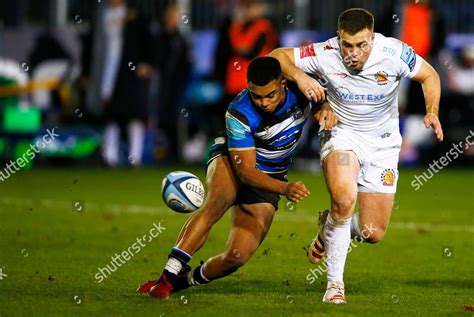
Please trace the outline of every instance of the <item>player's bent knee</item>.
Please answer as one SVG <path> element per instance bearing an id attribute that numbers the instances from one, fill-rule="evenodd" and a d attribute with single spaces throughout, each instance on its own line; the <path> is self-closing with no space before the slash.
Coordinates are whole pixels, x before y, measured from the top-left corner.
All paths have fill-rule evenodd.
<path id="1" fill-rule="evenodd" d="M 355 205 L 357 197 L 354 195 L 355 196 L 349 195 L 345 196 L 334 197 L 332 200 L 332 212 L 342 217 L 350 216 L 351 213 Z"/>
<path id="2" fill-rule="evenodd" d="M 236 249 L 226 253 L 223 257 L 222 262 L 226 272 L 229 271 L 235 272 L 238 268 L 242 266 L 248 261 L 249 257 L 244 254 L 240 254 L 240 252 Z"/>

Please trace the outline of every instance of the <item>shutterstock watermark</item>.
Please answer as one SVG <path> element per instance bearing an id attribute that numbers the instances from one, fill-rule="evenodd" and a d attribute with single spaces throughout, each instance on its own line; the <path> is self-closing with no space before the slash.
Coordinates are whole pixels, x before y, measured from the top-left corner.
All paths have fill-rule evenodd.
<path id="1" fill-rule="evenodd" d="M 106 266 L 98 268 L 98 272 L 94 276 L 97 282 L 97 283 L 101 283 L 125 263 L 130 260 L 137 254 L 149 243 L 167 228 L 161 227 L 161 222 L 157 223 L 159 224 L 153 223 L 153 227 L 149 230 L 148 234 L 146 234 L 141 237 L 137 237 L 135 242 L 130 245 L 127 249 L 111 257 L 111 260 Z"/>
<path id="2" fill-rule="evenodd" d="M 464 151 L 468 150 L 470 146 L 474 144 L 474 131 L 470 130 L 469 133 L 470 133 L 464 140 L 457 143 L 452 143 L 452 148 L 437 160 L 433 160 L 433 163 L 430 163 L 427 172 L 423 172 L 423 174 L 414 176 L 414 180 L 411 182 L 411 186 L 417 191 L 418 190 L 436 174 L 441 170 L 459 157 Z M 428 171 L 430 175 L 428 177 Z M 441 163 L 441 166 L 438 164 Z"/>
<path id="3" fill-rule="evenodd" d="M 41 140 L 37 140 L 34 144 L 29 144 L 29 149 L 14 161 L 10 160 L 6 165 L 4 169 L 0 171 L 0 181 L 4 182 L 6 180 L 12 175 L 27 165 L 35 158 L 37 154 L 41 153 L 42 148 L 43 149 L 58 137 L 60 135 L 55 133 L 55 129 L 58 127 L 55 127 L 51 130 L 47 129 Z"/>
<path id="4" fill-rule="evenodd" d="M 344 251 L 346 250 L 337 250 L 335 254 L 332 258 L 328 256 L 326 260 L 321 263 L 318 267 L 308 270 L 311 272 L 307 275 L 306 279 L 311 285 L 320 277 L 327 273 L 328 268 L 327 265 L 328 262 L 333 263 L 337 262 L 338 259 L 345 254 Z M 351 241 L 347 250 L 346 249 L 347 255 L 353 250 L 359 246 L 363 241 L 368 239 L 372 233 L 378 230 L 372 224 L 368 225 L 366 223 L 361 231 L 362 238 L 359 238 L 360 241 L 358 241 L 357 236 Z M 357 241 L 360 244 L 356 244 Z"/>

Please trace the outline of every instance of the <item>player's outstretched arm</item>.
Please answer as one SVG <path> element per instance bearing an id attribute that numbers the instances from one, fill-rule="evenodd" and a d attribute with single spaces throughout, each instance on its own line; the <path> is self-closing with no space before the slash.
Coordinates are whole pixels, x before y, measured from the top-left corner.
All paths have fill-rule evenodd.
<path id="1" fill-rule="evenodd" d="M 310 192 L 301 181 L 290 183 L 284 182 L 273 178 L 262 172 L 256 168 L 256 150 L 248 150 L 234 151 L 230 150 L 230 157 L 234 170 L 241 182 L 249 186 L 268 191 L 284 195 L 292 202 L 297 202 L 309 196 Z"/>
<path id="2" fill-rule="evenodd" d="M 280 63 L 282 71 L 285 77 L 293 81 L 297 81 L 298 76 L 302 76 L 306 74 L 302 70 L 295 66 L 294 55 L 294 48 L 277 48 L 268 55 L 277 59 Z"/>
<path id="3" fill-rule="evenodd" d="M 441 87 L 440 80 L 439 76 L 432 66 L 427 62 L 423 60 L 420 70 L 418 72 L 412 79 L 421 83 L 423 91 L 426 107 L 426 114 L 424 118 L 424 123 L 427 129 L 428 128 L 432 127 L 436 135 L 437 141 L 443 141 L 443 132 L 441 124 L 438 117 L 439 111 L 439 106 L 441 91 Z"/>
<path id="4" fill-rule="evenodd" d="M 319 84 L 318 81 L 308 75 L 302 70 L 295 66 L 294 55 L 294 48 L 279 48 L 272 51 L 269 56 L 276 58 L 280 63 L 283 75 L 288 79 L 297 83 L 298 87 L 301 91 L 309 99 L 307 100 L 313 99 L 316 103 L 325 99 L 325 91 L 326 89 Z"/>

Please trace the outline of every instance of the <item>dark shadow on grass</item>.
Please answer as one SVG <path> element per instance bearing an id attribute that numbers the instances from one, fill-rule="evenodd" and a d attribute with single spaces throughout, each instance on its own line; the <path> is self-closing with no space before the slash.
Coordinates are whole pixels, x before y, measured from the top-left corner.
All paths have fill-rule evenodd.
<path id="1" fill-rule="evenodd" d="M 311 288 L 311 291 L 317 291 L 319 288 L 312 288 L 308 285 L 305 283 L 289 281 L 289 286 L 279 280 L 249 280 L 241 281 L 243 280 L 221 279 L 208 284 L 190 288 L 182 291 L 176 294 L 184 293 L 195 294 L 237 295 L 244 294 L 267 293 L 282 294 L 282 293 L 306 292 Z M 320 292 L 323 292 L 322 287 Z"/>
<path id="2" fill-rule="evenodd" d="M 286 290 L 293 290 L 296 288 L 291 288 L 282 284 L 281 281 L 255 280 L 242 281 L 227 279 L 218 280 L 208 284 L 189 288 L 174 294 L 170 297 L 174 298 L 182 296 L 180 295 L 193 294 L 209 294 L 234 295 L 254 293 L 258 292 L 267 293 L 282 293 Z M 147 301 L 151 299 L 147 294 L 140 294 L 132 290 L 129 292 L 120 295 L 125 299 L 136 298 L 139 300 Z"/>

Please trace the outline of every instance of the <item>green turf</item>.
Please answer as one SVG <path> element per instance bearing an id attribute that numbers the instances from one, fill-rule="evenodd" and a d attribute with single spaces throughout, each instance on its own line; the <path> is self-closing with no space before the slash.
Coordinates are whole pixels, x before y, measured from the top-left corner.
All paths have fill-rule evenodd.
<path id="1" fill-rule="evenodd" d="M 160 199 L 161 178 L 173 169 L 119 170 L 65 169 L 38 169 L 13 175 L 0 185 L 0 267 L 3 273 L 0 283 L 0 316 L 28 315 L 33 316 L 87 315 L 92 316 L 187 316 L 409 316 L 473 316 L 474 312 L 464 310 L 464 305 L 474 305 L 474 257 L 473 188 L 474 171 L 444 169 L 418 191 L 414 191 L 409 185 L 416 170 L 402 171 L 390 228 L 384 240 L 376 245 L 360 245 L 349 254 L 345 274 L 348 304 L 344 306 L 322 305 L 321 300 L 326 285 L 323 277 L 310 284 L 306 278 L 312 266 L 306 260 L 304 248 L 314 235 L 316 226 L 316 211 L 328 207 L 328 196 L 321 176 L 295 172 L 290 174 L 291 179 L 302 179 L 312 191 L 312 196 L 295 207 L 289 206 L 282 200 L 274 223 L 266 239 L 249 263 L 231 276 L 202 287 L 190 289 L 176 294 L 166 303 L 135 294 L 134 289 L 142 282 L 155 276 L 162 268 L 180 227 L 187 217 L 167 210 Z M 127 249 L 136 239 L 148 233 L 155 221 L 167 229 L 146 245 L 141 251 L 99 285 L 94 277 L 99 267 L 105 266 L 113 255 Z M 223 250 L 229 229 L 229 214 L 213 229 L 206 245 L 191 262 L 192 266 Z M 74 209 L 75 201 L 83 207 L 81 213 Z M 201 169 L 188 169 L 203 178 Z"/>

